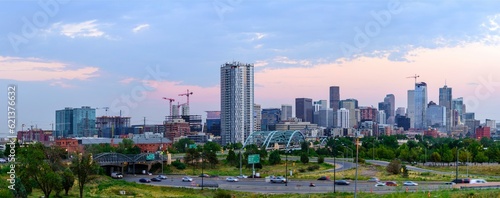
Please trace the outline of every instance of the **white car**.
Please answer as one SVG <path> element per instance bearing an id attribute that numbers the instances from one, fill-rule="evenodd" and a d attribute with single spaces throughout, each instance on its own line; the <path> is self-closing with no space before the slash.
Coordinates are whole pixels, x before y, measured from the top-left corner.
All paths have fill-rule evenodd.
<path id="1" fill-rule="evenodd" d="M 471 179 L 469 183 L 471 184 L 484 183 L 488 183 L 483 179 Z"/>
<path id="2" fill-rule="evenodd" d="M 380 179 L 376 177 L 373 177 L 369 179 L 368 182 L 379 182 L 380 180 Z"/>
<path id="3" fill-rule="evenodd" d="M 244 175 L 239 175 L 237 176 L 235 177 L 237 178 L 241 178 L 239 179 L 244 178 L 248 178 L 248 176 Z"/>
<path id="4" fill-rule="evenodd" d="M 238 178 L 232 177 L 228 177 L 227 179 L 226 177 L 226 181 L 231 182 L 238 182 L 239 181 Z"/>
<path id="5" fill-rule="evenodd" d="M 191 182 L 194 180 L 190 177 L 186 176 L 187 177 L 183 177 L 182 180 L 184 182 Z"/>
<path id="6" fill-rule="evenodd" d="M 418 183 L 416 183 L 412 181 L 405 181 L 403 184 L 403 186 L 418 186 Z"/>
<path id="7" fill-rule="evenodd" d="M 382 182 L 377 182 L 375 185 L 375 187 L 386 186 L 386 184 Z"/>

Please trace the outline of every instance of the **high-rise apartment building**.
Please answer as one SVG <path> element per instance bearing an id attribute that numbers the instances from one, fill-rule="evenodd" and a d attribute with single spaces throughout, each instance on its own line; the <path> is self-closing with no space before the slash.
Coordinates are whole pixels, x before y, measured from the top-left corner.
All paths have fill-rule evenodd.
<path id="1" fill-rule="evenodd" d="M 295 99 L 296 117 L 301 119 L 304 122 L 308 122 L 312 123 L 313 121 L 313 104 L 312 99 L 308 98 L 297 98 Z"/>
<path id="2" fill-rule="evenodd" d="M 465 121 L 464 114 L 466 113 L 465 110 L 465 106 L 463 102 L 463 97 L 458 97 L 460 98 L 452 99 L 452 110 L 455 111 L 456 111 L 457 117 L 454 117 L 454 122 L 456 122 L 454 125 L 454 126 L 460 123 L 464 123 Z"/>
<path id="3" fill-rule="evenodd" d="M 56 130 L 55 132 L 57 137 L 89 137 L 97 135 L 96 124 L 96 114 L 95 109 L 88 106 L 83 106 L 80 108 L 74 108 L 66 107 L 65 109 L 56 111 Z"/>
<path id="4" fill-rule="evenodd" d="M 447 85 L 443 85 L 445 86 L 439 89 L 439 105 L 445 107 L 446 109 L 446 129 L 448 134 L 451 133 L 452 123 L 452 89 L 451 87 L 447 87 Z"/>
<path id="5" fill-rule="evenodd" d="M 426 115 L 427 107 L 427 85 L 425 82 L 415 83 L 415 89 L 414 93 L 415 101 L 415 121 L 414 121 L 416 130 L 417 129 L 427 129 Z"/>
<path id="6" fill-rule="evenodd" d="M 386 104 L 386 108 L 385 110 L 387 118 L 387 124 L 394 124 L 395 122 L 395 98 L 394 94 L 387 94 L 385 98 L 384 99 L 384 103 Z"/>
<path id="7" fill-rule="evenodd" d="M 337 127 L 337 118 L 336 120 L 337 112 L 338 108 L 339 110 L 340 94 L 340 88 L 337 86 L 330 86 L 329 89 L 329 101 L 330 105 L 329 108 L 330 108 L 334 111 L 333 118 L 334 127 Z"/>
<path id="8" fill-rule="evenodd" d="M 238 142 L 243 143 L 250 133 L 254 131 L 254 110 L 253 112 L 254 104 L 254 68 L 253 64 L 246 64 L 238 62 L 234 62 L 230 63 L 226 63 L 221 66 L 221 136 L 222 145 L 226 145 L 229 143 L 236 143 Z"/>
<path id="9" fill-rule="evenodd" d="M 358 109 L 358 101 L 355 99 L 345 99 L 347 100 L 342 100 L 339 102 L 340 106 L 340 108 L 344 108 L 348 110 L 349 110 L 349 127 L 352 128 L 357 124 L 359 120 L 357 118 L 361 119 L 360 118 L 359 113 L 356 113 L 356 109 Z"/>
<path id="10" fill-rule="evenodd" d="M 378 123 L 381 124 L 386 124 L 387 119 L 386 118 L 387 115 L 386 115 L 385 111 L 381 110 L 379 110 L 378 113 Z"/>
<path id="11" fill-rule="evenodd" d="M 257 104 L 254 104 L 254 114 L 253 112 L 254 120 L 254 131 L 261 131 L 262 129 L 261 125 L 262 121 L 262 110 L 261 105 Z"/>
<path id="12" fill-rule="evenodd" d="M 447 130 L 446 121 L 447 120 L 446 113 L 446 107 L 439 105 L 438 105 L 431 101 L 428 106 L 427 111 L 426 120 L 427 118 L 427 126 L 434 128 L 441 132 L 445 132 Z"/>
<path id="13" fill-rule="evenodd" d="M 292 117 L 292 105 L 284 104 L 282 104 L 281 107 L 281 120 L 290 120 Z"/>
<path id="14" fill-rule="evenodd" d="M 343 129 L 350 128 L 349 120 L 350 122 L 349 115 L 349 110 L 345 108 L 339 108 L 341 109 L 337 110 L 337 126 L 340 128 L 345 128 Z"/>

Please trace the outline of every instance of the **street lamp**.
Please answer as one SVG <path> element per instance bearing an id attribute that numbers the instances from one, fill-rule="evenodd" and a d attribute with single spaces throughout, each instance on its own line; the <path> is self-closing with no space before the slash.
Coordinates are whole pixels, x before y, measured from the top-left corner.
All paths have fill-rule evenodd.
<path id="1" fill-rule="evenodd" d="M 286 187 L 288 182 L 287 176 L 288 174 L 287 175 L 288 167 L 288 147 L 286 147 L 285 153 L 286 157 L 285 164 L 286 165 L 285 170 L 285 182 L 286 180 L 285 185 Z"/>
<path id="2" fill-rule="evenodd" d="M 356 145 L 356 163 L 355 161 L 356 165 L 355 178 L 355 188 L 354 197 L 356 198 L 357 196 L 357 187 L 358 171 L 358 163 L 359 147 L 359 138 L 357 134 L 356 135 L 355 143 Z"/>
<path id="3" fill-rule="evenodd" d="M 201 157 L 201 161 L 202 165 L 201 163 L 202 167 L 201 166 L 202 170 L 201 168 L 202 172 L 201 175 L 202 177 L 202 181 L 201 188 L 202 186 L 201 190 L 203 190 L 204 186 L 204 157 L 203 159 L 204 155 L 204 151 L 202 149 Z"/>

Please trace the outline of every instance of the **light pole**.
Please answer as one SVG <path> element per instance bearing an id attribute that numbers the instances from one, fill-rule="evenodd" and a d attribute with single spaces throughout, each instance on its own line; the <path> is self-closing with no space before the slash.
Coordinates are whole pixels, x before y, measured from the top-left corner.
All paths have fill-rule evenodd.
<path id="1" fill-rule="evenodd" d="M 458 181 L 458 152 L 459 154 L 458 150 L 459 150 L 457 145 L 456 150 L 456 181 Z"/>
<path id="2" fill-rule="evenodd" d="M 356 135 L 355 143 L 356 145 L 356 163 L 355 161 L 356 165 L 355 178 L 355 188 L 354 197 L 356 198 L 357 196 L 357 187 L 358 171 L 358 163 L 359 147 L 359 138 L 357 134 Z"/>
<path id="3" fill-rule="evenodd" d="M 287 176 L 288 166 L 287 167 L 288 163 L 288 146 L 285 151 L 286 158 L 285 163 L 286 167 L 285 168 L 285 182 L 286 180 L 285 185 L 286 187 L 288 182 Z"/>
<path id="4" fill-rule="evenodd" d="M 202 167 L 201 166 L 202 174 L 201 172 L 202 179 L 202 181 L 201 188 L 202 186 L 201 190 L 203 190 L 204 186 L 204 157 L 203 159 L 204 155 L 204 151 L 202 149 L 201 157 L 201 161 L 202 165 L 201 163 Z"/>

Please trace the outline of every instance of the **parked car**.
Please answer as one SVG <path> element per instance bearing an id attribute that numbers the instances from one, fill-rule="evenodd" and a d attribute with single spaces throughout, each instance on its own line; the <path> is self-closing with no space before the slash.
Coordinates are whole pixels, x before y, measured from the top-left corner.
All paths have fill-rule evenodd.
<path id="1" fill-rule="evenodd" d="M 345 180 L 337 180 L 333 183 L 336 185 L 348 185 L 351 183 Z"/>
<path id="2" fill-rule="evenodd" d="M 285 177 L 279 176 L 277 177 L 272 177 L 270 180 L 271 183 L 287 183 L 287 181 Z"/>
<path id="3" fill-rule="evenodd" d="M 169 178 L 165 175 L 164 175 L 161 174 L 156 177 L 158 178 L 164 180 Z"/>
<path id="4" fill-rule="evenodd" d="M 327 176 L 322 176 L 316 180 L 323 180 L 330 181 L 330 178 Z"/>
<path id="5" fill-rule="evenodd" d="M 471 181 L 470 179 L 470 184 L 487 183 L 486 180 L 482 179 L 472 179 Z"/>
<path id="6" fill-rule="evenodd" d="M 139 181 L 139 182 L 144 183 L 149 183 L 152 181 L 146 178 L 141 178 Z"/>
<path id="7" fill-rule="evenodd" d="M 403 186 L 418 186 L 418 183 L 416 183 L 412 181 L 405 181 L 403 184 Z"/>
<path id="8" fill-rule="evenodd" d="M 381 180 L 379 178 L 375 177 L 370 177 L 372 178 L 368 179 L 368 182 L 378 182 Z"/>
<path id="9" fill-rule="evenodd" d="M 186 176 L 182 178 L 182 181 L 185 182 L 191 182 L 194 180 L 190 177 Z"/>
<path id="10" fill-rule="evenodd" d="M 375 185 L 375 187 L 386 186 L 386 184 L 382 182 L 377 182 Z"/>
<path id="11" fill-rule="evenodd" d="M 152 179 L 151 177 L 151 181 L 156 182 L 160 182 L 163 180 L 157 177 L 153 177 Z"/>
<path id="12" fill-rule="evenodd" d="M 248 178 L 248 176 L 244 175 L 239 175 L 235 177 L 242 179 L 243 178 Z"/>
<path id="13" fill-rule="evenodd" d="M 227 179 L 226 177 L 226 181 L 231 182 L 238 182 L 239 181 L 238 178 L 232 177 L 228 177 Z"/>
<path id="14" fill-rule="evenodd" d="M 455 179 L 450 182 L 452 182 L 457 184 L 464 183 L 470 183 L 470 179 L 468 178 L 464 178 L 466 179 L 463 178 L 461 179 Z"/>
<path id="15" fill-rule="evenodd" d="M 198 177 L 209 177 L 209 175 L 207 174 L 202 174 Z"/>
<path id="16" fill-rule="evenodd" d="M 389 181 L 385 182 L 385 185 L 388 186 L 398 186 L 398 184 L 396 182 L 392 181 Z"/>

